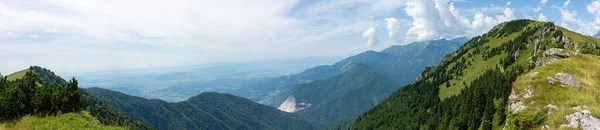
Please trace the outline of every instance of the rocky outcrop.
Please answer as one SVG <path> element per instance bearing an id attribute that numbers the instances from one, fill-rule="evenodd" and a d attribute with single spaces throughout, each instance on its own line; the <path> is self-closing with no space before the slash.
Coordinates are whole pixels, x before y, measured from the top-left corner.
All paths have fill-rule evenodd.
<path id="1" fill-rule="evenodd" d="M 544 52 L 540 58 L 534 63 L 533 63 L 532 59 L 528 59 L 527 62 L 529 65 L 535 64 L 535 66 L 544 66 L 544 65 L 552 63 L 556 61 L 560 58 L 566 58 L 571 57 L 571 53 L 567 52 L 566 53 L 563 49 L 557 48 L 551 48 L 544 51 Z"/>
<path id="2" fill-rule="evenodd" d="M 575 77 L 569 74 L 563 73 L 558 73 L 554 76 L 556 77 L 547 77 L 548 82 L 552 84 L 556 84 L 560 83 L 561 86 L 566 87 L 572 87 L 579 88 L 582 86 L 578 79 Z"/>
<path id="3" fill-rule="evenodd" d="M 524 93 L 526 93 L 522 96 L 518 94 L 514 91 L 513 91 L 509 97 L 510 104 L 509 107 L 510 110 L 513 114 L 516 113 L 521 110 L 525 109 L 526 107 L 523 102 L 522 100 L 525 98 L 528 98 L 532 96 L 532 91 L 530 87 L 526 88 L 526 89 Z"/>
<path id="4" fill-rule="evenodd" d="M 591 112 L 592 111 L 583 109 L 580 107 L 576 107 L 572 109 L 579 109 L 579 112 L 576 112 L 565 116 L 565 117 L 568 122 L 568 124 L 563 124 L 562 123 L 561 128 L 571 127 L 569 128 L 580 128 L 584 130 L 600 130 L 600 119 L 599 119 L 595 117 L 591 116 Z"/>
<path id="5" fill-rule="evenodd" d="M 563 52 L 563 49 L 555 48 L 551 48 L 547 50 L 543 53 L 544 58 L 545 57 L 546 57 L 554 55 L 564 58 L 570 57 L 571 56 L 570 53 L 566 52 Z"/>

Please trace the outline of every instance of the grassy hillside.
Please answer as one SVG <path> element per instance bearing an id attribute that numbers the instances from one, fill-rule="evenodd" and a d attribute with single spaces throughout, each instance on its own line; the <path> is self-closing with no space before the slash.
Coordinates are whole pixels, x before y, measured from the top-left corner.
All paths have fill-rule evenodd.
<path id="1" fill-rule="evenodd" d="M 114 130 L 123 130 L 127 129 L 123 127 L 109 126 L 103 125 L 96 119 L 87 113 L 88 112 L 82 111 L 84 112 L 80 112 L 61 114 L 57 116 L 48 116 L 44 117 L 32 116 L 31 115 L 23 117 L 16 121 L 7 123 L 0 124 L 0 129 L 5 130 L 27 130 L 31 129 L 36 130 L 52 130 L 50 129 L 58 130 L 56 129 L 65 130 L 72 130 L 91 129 Z"/>
<path id="2" fill-rule="evenodd" d="M 204 93 L 193 97 L 185 101 L 174 103 L 168 103 L 164 101 L 155 99 L 150 100 L 139 97 L 131 96 L 109 90 L 98 88 L 91 88 L 86 90 L 94 96 L 114 106 L 128 115 L 135 118 L 151 124 L 158 129 L 302 129 L 322 129 L 322 126 L 316 124 L 305 120 L 299 116 L 292 114 L 280 111 L 274 108 L 253 102 L 253 101 L 228 94 L 223 94 L 212 92 Z"/>
<path id="3" fill-rule="evenodd" d="M 30 71 L 30 69 L 26 69 L 19 71 L 8 75 L 6 76 L 7 80 L 8 80 L 12 81 L 22 77 L 25 76 L 26 73 Z"/>
<path id="4" fill-rule="evenodd" d="M 545 66 L 562 58 L 580 54 L 600 54 L 598 50 L 598 40 L 590 37 L 577 34 L 548 22 L 540 22 L 528 20 L 516 20 L 497 25 L 489 33 L 473 38 L 457 51 L 449 55 L 435 68 L 428 68 L 423 72 L 418 80 L 404 87 L 360 117 L 357 122 L 353 125 L 352 129 L 501 129 L 514 123 L 520 124 L 515 127 L 506 127 L 518 129 L 528 129 L 539 125 L 546 115 L 527 114 L 534 118 L 514 118 L 509 108 L 509 97 L 512 92 L 513 84 L 518 76 L 531 71 L 537 67 Z"/>
<path id="5" fill-rule="evenodd" d="M 539 67 L 532 70 L 527 74 L 519 76 L 513 86 L 513 95 L 529 95 L 518 99 L 526 107 L 508 118 L 509 122 L 508 126 L 515 128 L 519 127 L 517 122 L 518 118 L 535 118 L 535 116 L 529 113 L 544 113 L 544 119 L 540 123 L 552 129 L 558 129 L 563 124 L 568 124 L 567 120 L 565 120 L 565 116 L 578 111 L 571 108 L 581 106 L 590 111 L 594 117 L 600 117 L 600 82 L 597 81 L 600 79 L 600 57 L 593 55 L 579 55 L 572 57 L 558 60 L 545 66 Z M 563 73 L 573 75 L 580 83 L 581 87 L 567 86 L 557 84 L 553 84 L 549 82 L 547 77 L 554 77 L 559 73 Z M 542 126 L 532 126 L 537 129 Z M 511 101 L 517 101 L 517 99 L 512 99 Z"/>

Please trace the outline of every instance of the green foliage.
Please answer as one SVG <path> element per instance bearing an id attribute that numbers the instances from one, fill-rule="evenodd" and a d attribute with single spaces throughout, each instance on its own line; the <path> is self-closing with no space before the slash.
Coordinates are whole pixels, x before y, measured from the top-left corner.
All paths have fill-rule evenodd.
<path id="1" fill-rule="evenodd" d="M 499 25 L 482 36 L 473 38 L 464 46 L 456 52 L 447 56 L 438 67 L 427 69 L 421 74 L 424 80 L 418 80 L 404 87 L 360 117 L 351 129 L 452 129 L 495 129 L 502 128 L 507 122 L 507 102 L 514 82 L 518 76 L 534 67 L 530 62 L 535 63 L 546 49 L 560 47 L 569 50 L 576 48 L 570 40 L 579 43 L 589 42 L 586 44 L 579 44 L 579 49 L 588 48 L 589 53 L 595 53 L 593 49 L 599 43 L 594 40 L 587 40 L 578 34 L 566 31 L 550 23 L 535 22 L 530 20 L 516 20 Z M 508 124 L 517 123 L 516 129 L 525 128 L 538 124 L 546 119 L 546 115 L 534 113 L 533 115 L 526 115 L 514 119 L 508 118 Z M 459 84 L 465 87 L 458 89 L 460 94 L 446 94 L 450 89 L 446 89 L 448 85 L 452 88 Z M 561 39 L 569 38 L 566 43 Z M 442 97 L 439 93 L 444 93 L 447 95 Z M 472 66 L 469 61 L 474 61 Z M 552 38 L 556 42 L 551 42 Z M 531 61 L 526 61 L 529 57 Z"/>
<path id="2" fill-rule="evenodd" d="M 81 101 L 82 108 L 99 121 L 101 124 L 113 126 L 122 126 L 128 129 L 133 130 L 150 130 L 155 128 L 148 124 L 132 118 L 123 113 L 114 107 L 104 102 L 93 96 L 84 90 L 80 90 L 83 92 L 81 99 L 82 103 Z"/>
<path id="3" fill-rule="evenodd" d="M 152 127 L 142 122 L 136 121 L 129 117 L 121 113 L 113 107 L 107 104 L 84 92 L 78 86 L 78 82 L 74 77 L 68 82 L 56 75 L 50 70 L 36 66 L 33 66 L 28 69 L 11 74 L 13 80 L 7 80 L 10 78 L 4 77 L 0 77 L 0 122 L 10 122 L 27 115 L 39 116 L 43 117 L 48 116 L 55 116 L 64 113 L 74 112 L 82 110 L 87 111 L 104 125 L 121 126 L 125 126 L 129 129 L 142 130 L 153 129 Z M 26 74 L 21 75 L 22 72 Z"/>
<path id="4" fill-rule="evenodd" d="M 159 100 L 150 100 L 139 97 L 130 96 L 118 92 L 97 88 L 91 88 L 86 90 L 92 95 L 114 106 L 128 115 L 135 118 L 151 124 L 158 129 L 253 129 L 322 129 L 322 126 L 316 124 L 305 120 L 297 115 L 283 112 L 271 107 L 256 103 L 247 99 L 242 98 L 227 94 L 223 94 L 211 92 L 201 94 L 184 101 L 176 103 L 169 103 Z"/>
<path id="5" fill-rule="evenodd" d="M 43 116 L 48 115 L 54 115 L 62 113 L 77 111 L 81 109 L 80 100 L 81 94 L 77 86 L 78 82 L 74 79 L 64 84 L 58 84 L 44 83 L 41 85 L 37 85 L 37 74 L 33 72 L 27 72 L 23 77 L 12 81 L 8 81 L 4 77 L 0 83 L 0 116 L 1 114 L 0 121 L 10 121 L 22 116 L 30 114 Z"/>
<path id="6" fill-rule="evenodd" d="M 539 112 L 535 113 L 527 112 L 524 112 L 516 114 L 512 117 L 507 120 L 507 124 L 506 129 L 522 130 L 525 129 L 531 129 L 536 126 L 540 126 L 538 125 L 546 118 L 546 114 Z"/>
<path id="7" fill-rule="evenodd" d="M 363 113 L 376 104 L 387 97 L 398 89 L 399 85 L 397 85 L 390 79 L 363 64 L 350 64 L 345 67 L 346 71 L 339 75 L 326 79 L 314 81 L 310 83 L 299 85 L 290 90 L 290 95 L 294 95 L 297 103 L 303 102 L 312 104 L 309 108 L 296 112 L 300 115 L 312 121 L 328 126 L 338 120 L 348 117 L 358 116 Z"/>
<path id="8" fill-rule="evenodd" d="M 346 130 L 350 129 L 350 127 L 356 120 L 357 117 L 345 117 L 347 118 L 343 118 L 337 121 L 328 127 L 327 126 L 327 130 Z"/>

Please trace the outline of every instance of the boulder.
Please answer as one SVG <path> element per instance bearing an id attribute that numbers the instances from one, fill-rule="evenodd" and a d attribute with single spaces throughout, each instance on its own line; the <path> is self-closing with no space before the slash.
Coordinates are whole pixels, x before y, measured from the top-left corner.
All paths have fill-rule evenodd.
<path id="1" fill-rule="evenodd" d="M 568 127 L 573 128 L 580 128 L 584 130 L 600 130 L 600 119 L 599 119 L 595 117 L 591 116 L 591 111 L 589 110 L 581 110 L 581 111 L 570 114 L 565 116 L 565 117 L 568 122 L 568 124 L 562 124 L 561 127 L 562 128 Z"/>
<path id="2" fill-rule="evenodd" d="M 558 73 L 554 76 L 556 77 L 547 77 L 548 82 L 552 84 L 556 84 L 559 83 L 562 85 L 560 86 L 566 87 L 568 86 L 578 88 L 582 86 L 578 79 L 575 77 L 569 74 L 563 73 Z"/>

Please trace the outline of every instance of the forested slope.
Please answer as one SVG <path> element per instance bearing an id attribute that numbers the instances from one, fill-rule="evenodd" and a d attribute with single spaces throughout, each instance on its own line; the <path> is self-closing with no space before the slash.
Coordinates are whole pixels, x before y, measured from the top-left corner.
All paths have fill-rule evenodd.
<path id="1" fill-rule="evenodd" d="M 232 129 L 296 129 L 300 130 L 311 129 L 321 129 L 324 127 L 306 120 L 301 117 L 294 114 L 283 112 L 271 107 L 256 103 L 250 100 L 228 94 L 224 94 L 213 92 L 207 92 L 193 97 L 185 101 L 174 103 L 170 103 L 160 100 L 153 99 L 151 100 L 139 97 L 131 96 L 118 92 L 99 88 L 89 88 L 86 91 L 106 102 L 114 106 L 128 115 L 149 123 L 159 129 Z"/>
<path id="2" fill-rule="evenodd" d="M 509 101 L 509 97 L 513 91 L 517 77 L 531 71 L 537 67 L 551 65 L 559 59 L 575 55 L 589 54 L 594 55 L 600 54 L 598 47 L 598 40 L 590 37 L 577 34 L 548 22 L 540 22 L 529 20 L 516 20 L 497 25 L 489 33 L 473 38 L 457 51 L 449 55 L 440 63 L 438 67 L 426 69 L 418 80 L 402 88 L 360 117 L 351 129 L 486 129 L 534 129 L 547 126 L 542 125 L 547 119 L 549 113 L 531 114 L 514 114 L 509 107 L 513 107 L 514 101 Z"/>

